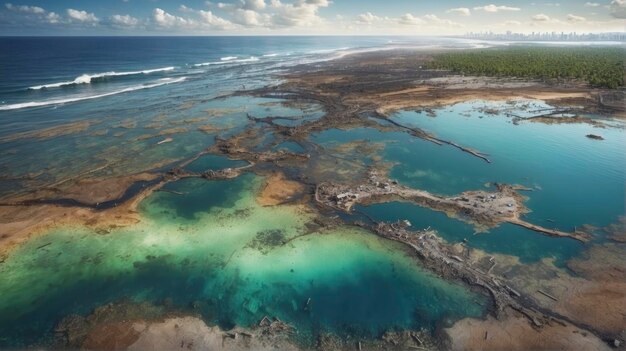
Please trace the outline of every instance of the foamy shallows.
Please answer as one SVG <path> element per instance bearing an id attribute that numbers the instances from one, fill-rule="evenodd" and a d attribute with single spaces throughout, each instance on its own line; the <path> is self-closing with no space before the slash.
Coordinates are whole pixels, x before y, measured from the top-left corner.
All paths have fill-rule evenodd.
<path id="1" fill-rule="evenodd" d="M 266 315 L 275 316 L 295 325 L 301 342 L 311 345 L 319 331 L 329 331 L 342 335 L 376 336 L 390 328 L 433 328 L 439 322 L 447 323 L 466 316 L 483 316 L 485 299 L 457 285 L 446 282 L 420 268 L 418 262 L 407 254 L 403 246 L 389 242 L 357 229 L 343 227 L 321 233 L 307 233 L 306 223 L 312 219 L 307 210 L 296 206 L 262 207 L 256 203 L 255 196 L 263 180 L 252 175 L 245 175 L 233 180 L 214 182 L 196 179 L 169 184 L 168 188 L 184 195 L 157 192 L 142 203 L 141 212 L 145 218 L 140 224 L 98 235 L 86 229 L 68 228 L 56 230 L 17 249 L 0 267 L 0 347 L 29 345 L 33 335 L 51 335 L 54 324 L 65 315 L 72 313 L 87 313 L 96 306 L 123 298 L 156 303 L 169 298 L 173 309 L 188 311 L 192 305 L 208 320 L 225 327 L 254 325 Z"/>

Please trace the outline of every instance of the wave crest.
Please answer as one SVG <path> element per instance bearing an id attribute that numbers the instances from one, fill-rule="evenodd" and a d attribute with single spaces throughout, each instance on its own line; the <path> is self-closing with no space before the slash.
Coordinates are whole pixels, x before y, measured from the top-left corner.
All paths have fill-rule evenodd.
<path id="1" fill-rule="evenodd" d="M 229 59 L 225 61 L 223 57 L 220 61 L 215 61 L 196 64 L 193 64 L 193 67 L 198 67 L 216 65 L 220 65 L 238 63 L 243 63 L 254 62 L 259 61 L 259 57 L 251 56 L 251 57 L 244 59 L 237 59 L 237 57 L 226 57 Z"/>
<path id="2" fill-rule="evenodd" d="M 94 80 L 100 79 L 108 77 L 123 76 L 146 74 L 150 74 L 152 73 L 170 71 L 175 69 L 175 67 L 166 67 L 162 68 L 138 71 L 120 72 L 113 72 L 115 71 L 93 74 L 84 74 L 76 78 L 72 81 L 69 81 L 47 84 L 29 87 L 28 89 L 33 90 L 37 90 L 53 88 L 57 88 L 65 86 L 84 84 L 90 84 Z"/>
<path id="3" fill-rule="evenodd" d="M 27 108 L 38 107 L 68 103 L 94 99 L 110 96 L 133 91 L 147 89 L 175 83 L 179 83 L 185 81 L 188 77 L 181 77 L 179 78 L 166 78 L 160 79 L 151 84 L 131 86 L 120 90 L 96 95 L 72 97 L 63 99 L 59 99 L 42 101 L 36 101 L 6 105 L 0 105 L 0 111 L 13 110 Z"/>

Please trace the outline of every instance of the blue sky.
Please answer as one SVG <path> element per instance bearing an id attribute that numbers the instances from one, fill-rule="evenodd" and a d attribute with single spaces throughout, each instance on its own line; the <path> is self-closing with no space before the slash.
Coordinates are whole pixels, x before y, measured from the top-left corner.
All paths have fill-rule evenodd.
<path id="1" fill-rule="evenodd" d="M 624 31 L 626 27 L 626 0 L 567 0 L 550 2 L 511 0 L 499 2 L 472 0 L 386 0 L 224 0 L 220 1 L 188 0 L 13 0 L 0 6 L 0 35 L 238 35 L 341 34 L 390 35 L 437 35 L 462 34 L 469 31 L 520 32 L 544 31 L 589 32 Z"/>

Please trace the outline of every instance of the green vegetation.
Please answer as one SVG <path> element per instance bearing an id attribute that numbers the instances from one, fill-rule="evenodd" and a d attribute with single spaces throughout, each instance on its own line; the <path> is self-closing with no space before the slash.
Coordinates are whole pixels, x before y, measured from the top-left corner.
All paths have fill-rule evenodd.
<path id="1" fill-rule="evenodd" d="M 612 89 L 624 86 L 624 71 L 625 51 L 621 48 L 578 47 L 574 48 L 552 47 L 511 47 L 504 49 L 500 48 L 480 50 L 461 51 L 436 55 L 434 59 L 428 66 L 429 68 L 452 70 L 463 74 L 505 77 L 511 77 L 565 80 L 572 79 L 583 80 L 593 86 L 610 88 Z"/>

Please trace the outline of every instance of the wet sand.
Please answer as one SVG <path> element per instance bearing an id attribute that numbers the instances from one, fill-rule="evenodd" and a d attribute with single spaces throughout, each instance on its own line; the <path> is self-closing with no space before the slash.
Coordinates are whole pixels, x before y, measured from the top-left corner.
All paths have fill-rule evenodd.
<path id="1" fill-rule="evenodd" d="M 473 319 L 465 319 L 458 322 L 451 328 L 445 330 L 451 339 L 451 350 L 533 350 L 612 350 L 609 346 L 593 335 L 573 326 L 554 323 L 537 330 L 530 325 L 525 318 L 510 310 L 505 318 L 497 319 L 490 317 L 485 321 Z"/>

